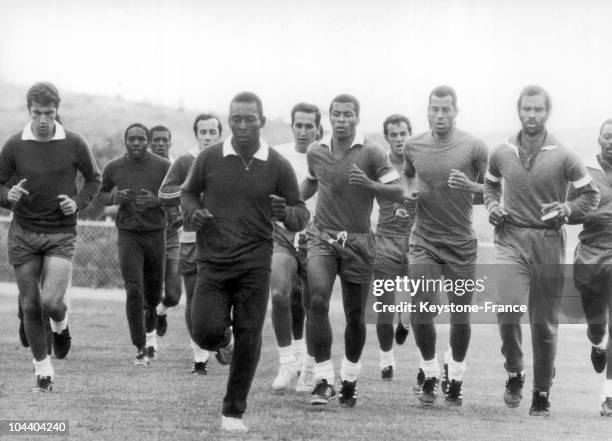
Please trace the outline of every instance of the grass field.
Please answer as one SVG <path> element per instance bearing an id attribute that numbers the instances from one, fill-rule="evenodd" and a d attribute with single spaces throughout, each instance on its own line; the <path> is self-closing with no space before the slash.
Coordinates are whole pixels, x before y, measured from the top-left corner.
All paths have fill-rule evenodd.
<path id="1" fill-rule="evenodd" d="M 228 370 L 211 359 L 209 376 L 203 377 L 190 375 L 191 357 L 181 304 L 169 313 L 169 332 L 160 342 L 160 357 L 148 368 L 132 366 L 135 349 L 130 345 L 123 301 L 94 300 L 76 295 L 72 302 L 71 328 L 74 346 L 66 360 L 54 360 L 56 375 L 54 392 L 50 394 L 32 394 L 33 377 L 30 352 L 19 345 L 17 334 L 16 299 L 13 294 L 0 293 L 0 419 L 69 419 L 71 440 L 218 440 L 243 439 L 266 440 L 417 440 L 609 440 L 612 436 L 612 419 L 600 418 L 598 407 L 602 376 L 595 376 L 588 358 L 589 348 L 582 325 L 561 326 L 556 378 L 551 397 L 553 416 L 546 420 L 527 416 L 530 397 L 526 397 L 519 409 L 508 409 L 503 405 L 502 396 L 505 379 L 496 328 L 491 325 L 475 325 L 465 378 L 464 404 L 461 409 L 447 408 L 441 399 L 433 409 L 421 409 L 411 387 L 417 370 L 416 349 L 411 335 L 405 345 L 396 349 L 397 370 L 394 382 L 382 382 L 379 377 L 378 350 L 374 327 L 369 324 L 357 405 L 353 410 L 341 409 L 335 401 L 322 408 L 312 408 L 305 397 L 293 393 L 273 394 L 270 386 L 277 369 L 277 352 L 269 318 L 265 325 L 262 357 L 250 396 L 245 420 L 251 431 L 243 436 L 229 436 L 219 431 L 220 407 Z M 334 327 L 334 361 L 338 370 L 343 351 L 342 336 L 343 319 L 337 302 L 332 312 Z M 527 396 L 532 378 L 530 338 L 525 328 L 525 350 L 528 366 Z M 445 348 L 448 335 L 447 326 L 441 325 L 439 336 L 439 357 Z M 25 437 L 0 436 L 0 439 L 29 439 Z"/>

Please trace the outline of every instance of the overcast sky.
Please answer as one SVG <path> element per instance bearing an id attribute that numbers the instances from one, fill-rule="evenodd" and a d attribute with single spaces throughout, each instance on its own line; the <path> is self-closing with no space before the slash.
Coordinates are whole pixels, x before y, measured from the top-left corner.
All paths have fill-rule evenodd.
<path id="1" fill-rule="evenodd" d="M 401 0 L 217 1 L 195 0 L 173 1 L 150 0 L 146 1 L 112 0 L 89 2 L 74 0 L 0 1 L 0 79 L 26 85 L 39 80 L 51 80 L 62 90 L 121 96 L 125 98 L 204 111 L 226 112 L 232 96 L 243 90 L 252 90 L 262 97 L 266 116 L 287 118 L 291 106 L 298 101 L 310 101 L 326 109 L 333 95 L 344 92 L 353 93 L 362 103 L 362 127 L 368 131 L 379 130 L 380 123 L 390 113 L 402 112 L 411 118 L 417 131 L 426 130 L 426 101 L 431 88 L 441 84 L 450 84 L 458 92 L 460 113 L 457 125 L 476 134 L 499 132 L 510 134 L 519 129 L 515 106 L 520 89 L 531 82 L 544 86 L 552 94 L 553 108 L 549 126 L 562 138 L 563 133 L 584 128 L 586 148 L 594 146 L 599 123 L 612 115 L 612 32 L 610 22 L 612 2 L 604 0 L 500 0 Z"/>

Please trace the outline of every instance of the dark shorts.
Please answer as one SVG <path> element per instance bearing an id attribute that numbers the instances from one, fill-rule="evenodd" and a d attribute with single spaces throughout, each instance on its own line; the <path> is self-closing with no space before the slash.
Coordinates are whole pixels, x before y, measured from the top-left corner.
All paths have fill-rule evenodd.
<path id="1" fill-rule="evenodd" d="M 197 274 L 196 251 L 196 243 L 180 243 L 179 267 L 180 273 L 185 276 L 188 276 Z"/>
<path id="2" fill-rule="evenodd" d="M 375 237 L 376 243 L 375 272 L 394 276 L 401 275 L 408 275 L 409 236 L 385 235 L 376 233 Z"/>
<path id="3" fill-rule="evenodd" d="M 297 274 L 301 277 L 305 277 L 306 273 L 307 243 L 306 233 L 293 233 L 275 224 L 273 231 L 273 254 L 282 253 L 290 256 L 294 258 L 297 264 Z"/>
<path id="4" fill-rule="evenodd" d="M 338 263 L 338 275 L 346 281 L 359 284 L 370 282 L 374 265 L 375 255 L 375 246 L 373 232 L 363 234 L 343 232 L 319 228 L 312 222 L 307 229 L 308 244 L 307 242 L 308 251 L 307 260 L 309 265 L 312 258 L 318 256 L 332 256 L 336 258 Z"/>
<path id="5" fill-rule="evenodd" d="M 41 257 L 48 257 L 52 256 L 72 261 L 76 250 L 76 233 L 38 233 L 25 229 L 13 221 L 10 226 L 7 240 L 8 246 L 8 254 L 9 264 L 13 266 L 18 266 L 24 264 Z"/>

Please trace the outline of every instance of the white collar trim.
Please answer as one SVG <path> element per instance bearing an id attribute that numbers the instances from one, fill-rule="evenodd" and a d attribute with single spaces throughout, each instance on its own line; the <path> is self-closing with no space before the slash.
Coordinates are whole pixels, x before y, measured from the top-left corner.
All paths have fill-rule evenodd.
<path id="1" fill-rule="evenodd" d="M 259 138 L 259 148 L 252 157 L 263 161 L 267 161 L 269 154 L 269 145 L 261 138 Z M 234 149 L 231 143 L 232 138 L 231 136 L 225 140 L 223 144 L 223 158 L 230 155 L 234 155 L 239 156 Z"/>
<path id="2" fill-rule="evenodd" d="M 589 158 L 585 163 L 585 167 L 593 169 L 600 171 L 605 174 L 605 172 L 601 166 L 596 155 L 590 157 Z"/>
<path id="3" fill-rule="evenodd" d="M 357 132 L 350 147 L 351 150 L 354 147 L 359 145 L 363 146 L 365 141 L 365 137 L 364 137 L 363 133 Z M 332 134 L 327 134 L 329 135 L 324 136 L 319 143 L 327 147 L 331 150 L 331 148 Z"/>
<path id="4" fill-rule="evenodd" d="M 194 158 L 197 157 L 200 151 L 200 149 L 199 144 L 196 143 L 189 151 L 188 153 L 192 155 Z"/>
<path id="5" fill-rule="evenodd" d="M 31 127 L 32 121 L 29 121 L 24 128 L 22 132 L 21 140 L 26 141 L 30 140 L 39 141 L 34 135 Z M 66 138 L 65 130 L 61 124 L 57 121 L 55 121 L 55 132 L 53 136 L 50 140 L 62 140 Z"/>

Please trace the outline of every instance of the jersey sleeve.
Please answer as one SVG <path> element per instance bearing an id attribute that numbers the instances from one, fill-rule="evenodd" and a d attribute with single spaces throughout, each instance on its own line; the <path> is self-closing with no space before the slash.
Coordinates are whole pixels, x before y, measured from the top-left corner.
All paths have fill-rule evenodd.
<path id="1" fill-rule="evenodd" d="M 493 183 L 497 184 L 501 183 L 502 178 L 498 163 L 497 156 L 498 158 L 498 152 L 501 147 L 499 146 L 491 151 L 488 157 L 488 164 L 487 171 L 485 176 L 485 180 L 487 180 Z"/>
<path id="2" fill-rule="evenodd" d="M 386 184 L 394 181 L 399 180 L 399 175 L 393 165 L 392 165 L 388 156 L 382 149 L 377 146 L 372 146 L 370 157 L 372 162 L 372 167 L 374 179 L 383 184 Z"/>
<path id="3" fill-rule="evenodd" d="M 590 183 L 592 179 L 579 157 L 574 153 L 570 152 L 565 162 L 565 175 L 567 180 L 571 183 L 573 187 L 577 189 L 581 188 Z"/>

